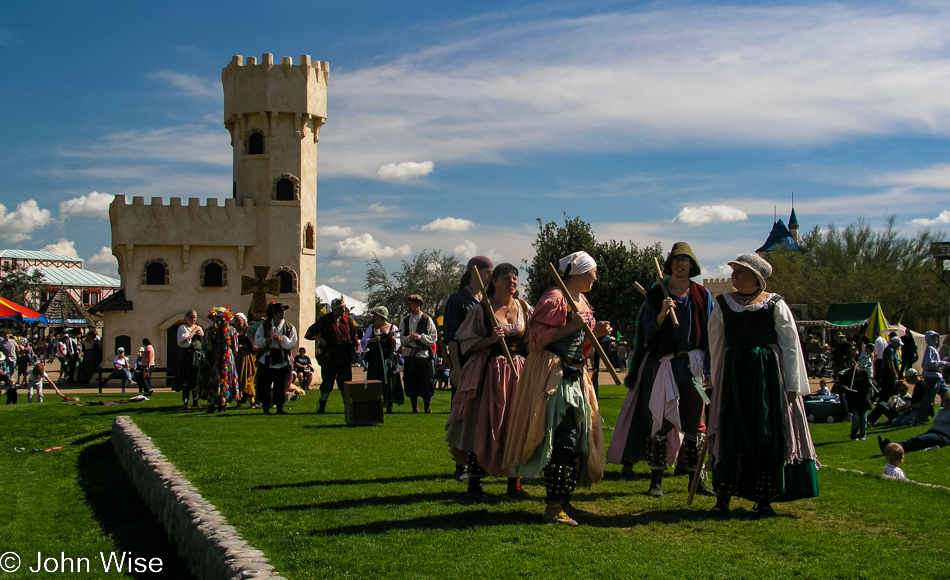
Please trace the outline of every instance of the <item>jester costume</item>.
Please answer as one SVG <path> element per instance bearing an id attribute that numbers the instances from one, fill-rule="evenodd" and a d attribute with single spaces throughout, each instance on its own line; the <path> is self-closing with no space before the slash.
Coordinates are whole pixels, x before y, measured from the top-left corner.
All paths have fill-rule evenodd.
<path id="1" fill-rule="evenodd" d="M 237 331 L 229 324 L 234 314 L 225 306 L 212 308 L 207 315 L 214 324 L 206 331 L 203 346 L 205 358 L 199 377 L 199 383 L 202 387 L 202 397 L 210 402 L 209 414 L 216 409 L 221 413 L 227 407 L 227 403 L 239 397 L 238 388 L 238 380 L 235 363 L 238 340 Z"/>

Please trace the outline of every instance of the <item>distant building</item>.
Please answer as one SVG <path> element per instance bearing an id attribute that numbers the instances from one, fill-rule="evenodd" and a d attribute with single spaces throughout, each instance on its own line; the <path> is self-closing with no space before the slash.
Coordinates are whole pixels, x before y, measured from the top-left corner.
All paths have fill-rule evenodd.
<path id="1" fill-rule="evenodd" d="M 779 219 L 773 223 L 772 229 L 766 241 L 756 252 L 757 253 L 780 250 L 795 251 L 799 251 L 798 240 L 799 224 L 793 206 L 789 219 L 789 226 L 786 226 L 783 220 Z"/>
<path id="2" fill-rule="evenodd" d="M 0 250 L 0 280 L 8 268 L 16 268 L 28 271 L 37 270 L 44 275 L 45 289 L 40 296 L 40 302 L 44 303 L 57 291 L 65 291 L 78 303 L 86 307 L 93 305 L 117 291 L 121 285 L 120 280 L 83 269 L 83 260 L 43 251 L 17 250 Z"/>

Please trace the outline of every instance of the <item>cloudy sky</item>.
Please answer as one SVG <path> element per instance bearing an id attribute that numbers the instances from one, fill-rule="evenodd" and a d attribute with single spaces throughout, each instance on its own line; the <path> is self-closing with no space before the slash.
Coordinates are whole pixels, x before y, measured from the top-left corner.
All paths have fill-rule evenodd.
<path id="1" fill-rule="evenodd" d="M 438 249 L 464 260 L 477 253 L 518 264 L 531 257 L 538 220 L 562 222 L 564 212 L 591 223 L 598 238 L 643 243 L 689 241 L 709 276 L 726 275 L 725 261 L 762 245 L 776 215 L 787 220 L 792 196 L 803 229 L 864 219 L 878 227 L 892 214 L 906 235 L 925 227 L 950 228 L 950 9 L 946 2 L 518 2 L 290 2 L 60 2 L 5 2 L 0 5 L 0 96 L 5 116 L 0 149 L 0 247 L 52 251 L 84 258 L 89 269 L 116 276 L 106 209 L 114 194 L 151 197 L 231 197 L 230 139 L 222 123 L 221 69 L 236 55 L 310 56 L 330 62 L 329 107 L 319 146 L 317 282 L 362 297 L 366 262 L 375 254 L 391 267 L 425 249 Z"/>

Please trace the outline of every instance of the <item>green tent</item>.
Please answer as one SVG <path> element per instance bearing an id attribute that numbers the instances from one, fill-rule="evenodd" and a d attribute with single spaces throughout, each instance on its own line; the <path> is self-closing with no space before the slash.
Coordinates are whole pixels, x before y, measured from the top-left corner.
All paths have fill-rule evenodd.
<path id="1" fill-rule="evenodd" d="M 830 305 L 824 321 L 832 327 L 851 328 L 867 325 L 866 336 L 873 341 L 877 336 L 885 334 L 889 325 L 883 314 L 879 303 L 839 303 Z"/>

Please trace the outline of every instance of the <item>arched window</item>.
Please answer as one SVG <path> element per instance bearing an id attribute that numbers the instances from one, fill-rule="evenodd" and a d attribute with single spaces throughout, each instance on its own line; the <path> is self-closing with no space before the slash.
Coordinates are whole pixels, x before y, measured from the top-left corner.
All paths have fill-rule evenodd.
<path id="1" fill-rule="evenodd" d="M 145 285 L 167 285 L 169 282 L 169 275 L 167 265 L 163 259 L 158 258 L 148 261 L 145 266 L 143 273 L 143 278 L 142 283 Z"/>
<path id="2" fill-rule="evenodd" d="M 227 285 L 227 267 L 222 261 L 215 259 L 211 259 L 204 262 L 201 269 L 201 286 L 208 287 L 222 287 Z"/>
<path id="3" fill-rule="evenodd" d="M 279 292 L 282 294 L 294 294 L 298 292 L 298 283 L 297 274 L 290 268 L 285 266 L 278 268 L 276 275 L 280 282 L 280 288 Z"/>
<path id="4" fill-rule="evenodd" d="M 294 188 L 293 183 L 288 179 L 285 178 L 278 180 L 275 187 L 276 199 L 282 201 L 290 201 L 294 200 Z"/>
<path id="5" fill-rule="evenodd" d="M 265 150 L 264 145 L 265 141 L 263 133 L 258 130 L 252 130 L 252 131 L 248 138 L 247 153 L 249 155 L 258 155 L 263 154 Z"/>
<path id="6" fill-rule="evenodd" d="M 315 249 L 315 231 L 314 226 L 310 223 L 308 223 L 305 228 L 304 233 L 304 241 L 303 248 L 311 250 Z"/>

